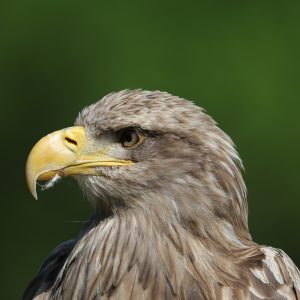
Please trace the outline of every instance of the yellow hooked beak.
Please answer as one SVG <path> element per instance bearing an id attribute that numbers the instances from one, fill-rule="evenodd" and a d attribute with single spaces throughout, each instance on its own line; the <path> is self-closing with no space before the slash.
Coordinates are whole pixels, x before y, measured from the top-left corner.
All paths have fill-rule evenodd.
<path id="1" fill-rule="evenodd" d="M 36 184 L 36 180 L 48 180 L 52 178 L 56 175 L 62 176 L 79 175 L 77 174 L 90 175 L 100 175 L 96 172 L 95 167 L 108 166 L 120 166 L 129 165 L 134 162 L 127 160 L 116 159 L 107 155 L 108 148 L 98 149 L 96 150 L 89 144 L 86 133 L 85 128 L 80 126 L 75 126 L 60 130 L 47 135 L 37 142 L 29 154 L 26 165 L 26 177 L 28 188 L 35 199 L 37 199 Z"/>

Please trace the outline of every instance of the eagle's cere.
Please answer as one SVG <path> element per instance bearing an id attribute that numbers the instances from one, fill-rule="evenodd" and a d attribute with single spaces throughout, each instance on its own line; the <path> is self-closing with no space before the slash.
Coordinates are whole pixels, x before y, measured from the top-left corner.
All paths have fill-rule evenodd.
<path id="1" fill-rule="evenodd" d="M 53 133 L 43 138 L 35 145 L 28 158 L 26 169 L 27 182 L 32 195 L 36 197 L 36 180 L 48 180 L 54 177 L 73 176 L 95 208 L 95 214 L 77 237 L 58 246 L 49 256 L 25 292 L 24 299 L 223 299 L 300 299 L 300 277 L 298 269 L 283 251 L 269 247 L 259 245 L 252 241 L 248 228 L 246 190 L 241 174 L 241 162 L 231 140 L 201 108 L 186 100 L 158 91 L 128 90 L 110 94 L 82 111 L 77 118 L 74 126 Z"/>

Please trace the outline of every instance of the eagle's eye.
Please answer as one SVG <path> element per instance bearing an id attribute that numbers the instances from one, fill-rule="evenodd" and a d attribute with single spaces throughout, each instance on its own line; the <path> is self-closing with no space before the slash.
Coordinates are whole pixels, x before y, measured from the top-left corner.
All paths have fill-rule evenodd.
<path id="1" fill-rule="evenodd" d="M 121 143 L 124 148 L 132 148 L 137 146 L 143 141 L 144 137 L 142 133 L 134 129 L 129 129 L 125 130 L 121 133 L 120 140 Z"/>

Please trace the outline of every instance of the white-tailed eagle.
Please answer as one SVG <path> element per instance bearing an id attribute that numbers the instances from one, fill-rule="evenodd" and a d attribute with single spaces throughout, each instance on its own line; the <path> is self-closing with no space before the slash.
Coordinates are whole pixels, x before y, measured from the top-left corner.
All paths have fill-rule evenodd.
<path id="1" fill-rule="evenodd" d="M 73 176 L 94 207 L 95 213 L 77 237 L 58 246 L 48 257 L 24 293 L 24 299 L 252 299 L 300 299 L 300 277 L 298 269 L 287 255 L 281 250 L 259 245 L 252 240 L 248 229 L 246 189 L 240 170 L 241 162 L 231 140 L 201 108 L 181 98 L 159 91 L 127 90 L 110 94 L 91 106 L 84 108 L 77 118 L 74 126 L 47 135 L 36 144 L 29 155 L 26 168 L 27 183 L 32 194 L 36 197 L 36 180 L 50 180 L 51 185 L 58 177 Z"/>

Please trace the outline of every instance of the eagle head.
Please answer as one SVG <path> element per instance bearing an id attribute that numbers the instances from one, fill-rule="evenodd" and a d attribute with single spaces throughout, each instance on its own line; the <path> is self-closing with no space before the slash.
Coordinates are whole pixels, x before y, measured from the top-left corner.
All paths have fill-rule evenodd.
<path id="1" fill-rule="evenodd" d="M 202 109 L 191 102 L 164 92 L 136 90 L 130 91 L 126 90 L 110 94 L 80 112 L 74 126 L 50 134 L 43 138 L 34 146 L 27 161 L 26 172 L 29 189 L 36 198 L 36 181 L 68 176 L 73 176 L 96 209 L 99 214 L 105 216 L 121 211 L 132 210 L 150 215 L 159 223 L 180 222 L 191 231 L 203 236 L 213 235 L 212 225 L 220 223 L 226 230 L 225 234 L 243 239 L 250 239 L 247 226 L 247 214 L 246 189 L 240 172 L 241 162 L 231 140 Z"/>

